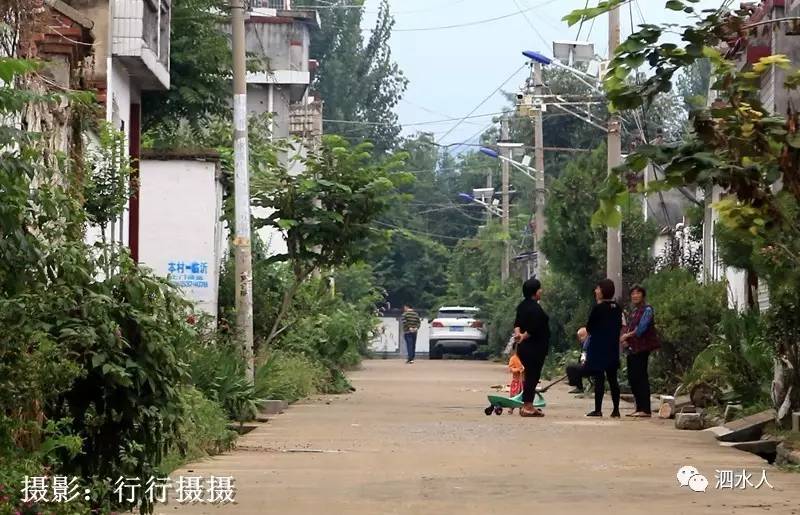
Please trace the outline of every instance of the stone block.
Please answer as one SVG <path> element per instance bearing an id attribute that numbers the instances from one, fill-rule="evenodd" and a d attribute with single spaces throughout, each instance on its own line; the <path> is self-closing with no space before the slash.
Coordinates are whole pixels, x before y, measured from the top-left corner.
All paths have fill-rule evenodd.
<path id="1" fill-rule="evenodd" d="M 701 414 L 697 413 L 680 413 L 676 415 L 675 422 L 675 427 L 680 430 L 703 430 L 703 422 Z"/>
<path id="2" fill-rule="evenodd" d="M 280 414 L 288 408 L 288 402 L 281 400 L 264 400 L 259 403 L 259 412 L 263 415 L 273 415 Z"/>

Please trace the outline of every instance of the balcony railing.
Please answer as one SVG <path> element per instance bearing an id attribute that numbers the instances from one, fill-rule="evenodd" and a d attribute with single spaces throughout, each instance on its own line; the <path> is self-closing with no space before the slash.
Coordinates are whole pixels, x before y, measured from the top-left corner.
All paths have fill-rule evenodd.
<path id="1" fill-rule="evenodd" d="M 291 0 L 251 0 L 250 3 L 251 8 L 256 9 L 265 9 L 287 10 L 291 10 Z"/>

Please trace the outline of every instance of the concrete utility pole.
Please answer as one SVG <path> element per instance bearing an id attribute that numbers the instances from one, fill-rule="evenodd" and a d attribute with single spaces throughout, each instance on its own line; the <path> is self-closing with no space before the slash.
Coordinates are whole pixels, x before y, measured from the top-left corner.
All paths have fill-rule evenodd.
<path id="1" fill-rule="evenodd" d="M 509 168 L 510 152 L 510 148 L 501 144 L 509 142 L 509 120 L 504 116 L 501 122 L 500 147 L 502 159 L 501 158 L 502 174 L 502 227 L 505 238 L 504 256 L 501 265 L 501 280 L 504 282 L 509 279 L 510 271 L 510 241 L 507 239 L 510 232 L 510 224 L 509 177 L 510 173 Z"/>
<path id="2" fill-rule="evenodd" d="M 487 174 L 486 188 L 489 189 L 493 188 L 493 177 L 494 167 L 490 167 Z M 491 210 L 487 209 L 486 216 L 487 225 L 491 222 L 492 218 L 492 214 Z M 493 199 L 489 199 L 490 204 Z"/>
<path id="3" fill-rule="evenodd" d="M 622 260 L 621 228 L 607 228 L 607 277 L 613 281 L 615 285 L 617 298 L 621 296 L 623 287 L 622 280 Z M 613 114 L 609 115 L 608 130 L 608 175 L 612 174 L 614 168 L 621 164 L 621 125 L 619 116 Z M 609 12 L 609 59 L 611 59 L 620 43 L 620 20 L 619 7 L 616 7 Z"/>
<path id="4" fill-rule="evenodd" d="M 537 257 L 536 276 L 541 279 L 546 267 L 546 258 L 541 248 L 541 243 L 547 228 L 547 224 L 545 212 L 546 202 L 544 162 L 543 127 L 543 112 L 541 108 L 535 112 L 534 121 L 534 142 L 536 177 L 535 236 Z M 543 94 L 543 81 L 541 64 L 535 61 L 533 65 L 534 93 L 539 99 Z"/>
<path id="5" fill-rule="evenodd" d="M 231 0 L 233 69 L 234 166 L 235 170 L 234 192 L 235 196 L 235 235 L 234 239 L 235 257 L 237 329 L 238 335 L 242 342 L 243 353 L 246 364 L 246 375 L 250 383 L 254 383 L 252 265 L 250 211 L 250 189 L 248 155 L 246 72 L 244 7 L 243 0 Z"/>

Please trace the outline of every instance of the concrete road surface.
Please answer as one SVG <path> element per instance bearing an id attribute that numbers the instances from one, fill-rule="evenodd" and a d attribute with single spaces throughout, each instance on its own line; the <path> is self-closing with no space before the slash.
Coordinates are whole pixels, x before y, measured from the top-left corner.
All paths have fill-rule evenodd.
<path id="1" fill-rule="evenodd" d="M 720 447 L 708 433 L 675 430 L 672 421 L 623 419 L 588 419 L 583 416 L 591 407 L 591 399 L 576 399 L 560 384 L 547 393 L 546 418 L 525 420 L 515 415 L 485 416 L 483 411 L 491 385 L 508 382 L 505 366 L 469 361 L 421 361 L 409 366 L 398 360 L 366 361 L 362 370 L 350 374 L 357 392 L 347 396 L 318 397 L 296 405 L 244 437 L 235 452 L 190 465 L 172 476 L 234 476 L 237 485 L 236 504 L 221 506 L 203 504 L 158 506 L 156 513 L 185 514 L 416 514 L 527 514 L 612 515 L 752 514 L 800 514 L 800 474 L 782 472 L 754 455 Z M 732 490 L 716 490 L 716 470 L 746 470 L 755 486 L 761 481 L 763 470 L 774 489 L 766 486 Z M 677 484 L 676 473 L 684 465 L 694 466 L 711 482 L 706 493 L 696 493 Z M 610 399 L 606 399 L 605 414 L 610 413 Z M 623 414 L 632 410 L 623 402 Z"/>

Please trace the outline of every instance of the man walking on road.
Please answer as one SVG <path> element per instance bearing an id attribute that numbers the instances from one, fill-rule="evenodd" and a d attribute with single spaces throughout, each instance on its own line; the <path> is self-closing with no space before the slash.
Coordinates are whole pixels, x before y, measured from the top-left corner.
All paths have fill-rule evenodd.
<path id="1" fill-rule="evenodd" d="M 421 323 L 419 314 L 409 305 L 405 304 L 403 309 L 402 322 L 403 332 L 407 350 L 407 363 L 414 363 L 417 335 Z"/>

